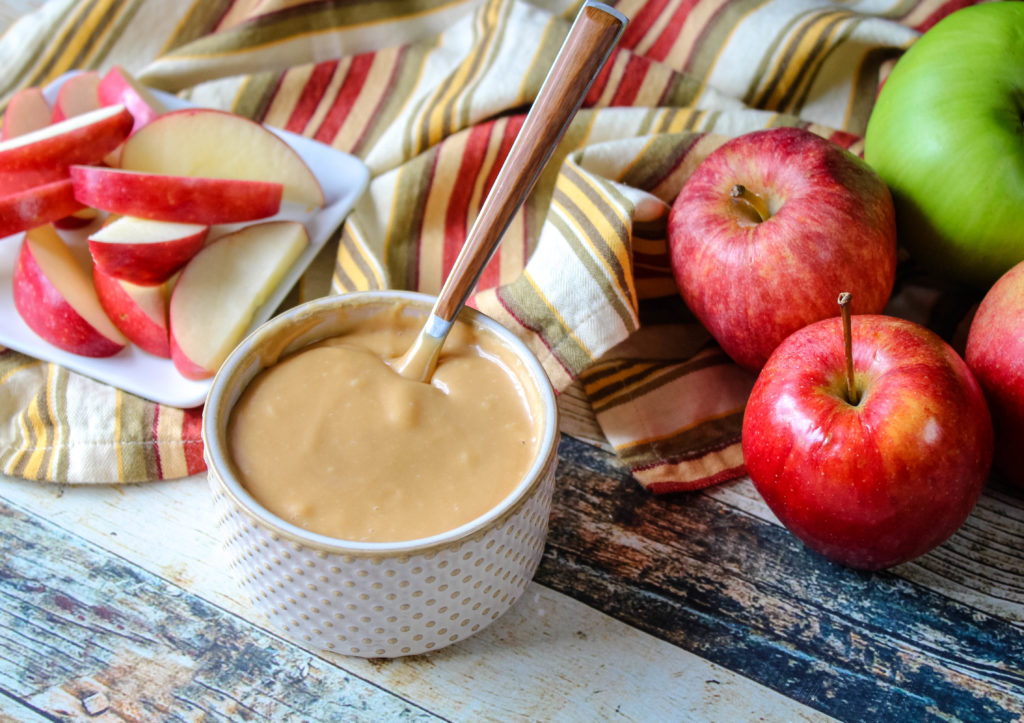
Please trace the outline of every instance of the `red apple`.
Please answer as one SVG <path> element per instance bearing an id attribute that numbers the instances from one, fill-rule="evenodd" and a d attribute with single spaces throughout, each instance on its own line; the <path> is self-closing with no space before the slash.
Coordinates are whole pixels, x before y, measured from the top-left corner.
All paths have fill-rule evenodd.
<path id="1" fill-rule="evenodd" d="M 139 83 L 130 73 L 120 66 L 113 66 L 103 77 L 98 86 L 98 97 L 102 105 L 123 104 L 134 117 L 133 133 L 167 110 L 163 104 L 144 86 Z"/>
<path id="2" fill-rule="evenodd" d="M 70 170 L 76 198 L 85 205 L 115 213 L 155 220 L 207 225 L 252 221 L 274 215 L 281 208 L 282 184 L 265 181 L 179 176 L 121 170 L 96 166 L 73 166 Z"/>
<path id="3" fill-rule="evenodd" d="M 259 181 L 271 179 L 283 184 L 283 198 L 310 208 L 322 207 L 326 201 L 320 183 L 300 155 L 276 134 L 255 121 L 223 111 L 199 108 L 190 108 L 165 113 L 131 135 L 122 150 L 121 168 L 139 171 L 172 175 L 243 179 Z"/>
<path id="4" fill-rule="evenodd" d="M 50 224 L 32 229 L 26 234 L 13 275 L 13 299 L 16 310 L 28 326 L 43 339 L 57 347 L 74 354 L 92 357 L 107 357 L 116 354 L 126 345 L 126 341 L 102 309 L 88 271 L 80 265 Z"/>
<path id="5" fill-rule="evenodd" d="M 75 199 L 71 181 L 64 179 L 19 191 L 0 197 L 0 238 L 68 216 L 83 208 L 82 204 Z"/>
<path id="6" fill-rule="evenodd" d="M 843 329 L 839 317 L 822 320 L 795 332 L 774 351 L 755 383 L 743 419 L 742 444 L 748 472 L 761 496 L 783 524 L 804 543 L 829 559 L 857 568 L 880 569 L 903 563 L 927 552 L 955 532 L 970 513 L 985 484 L 992 457 L 992 425 L 983 393 L 964 361 L 938 335 L 912 322 L 878 314 L 852 317 L 852 366 L 856 399 L 847 392 Z"/>
<path id="7" fill-rule="evenodd" d="M 152 285 L 161 284 L 182 268 L 203 246 L 210 227 L 203 225 L 148 220 L 129 216 L 123 216 L 99 229 L 89 237 L 89 248 L 96 266 L 106 274 L 114 278 L 140 285 Z"/>
<path id="8" fill-rule="evenodd" d="M 7 140 L 0 143 L 0 195 L 67 178 L 69 167 L 74 164 L 99 162 L 126 138 L 132 126 L 132 116 L 122 105 L 98 109 Z"/>
<path id="9" fill-rule="evenodd" d="M 669 218 L 668 237 L 674 274 L 683 299 L 728 355 L 742 366 L 755 371 L 761 368 L 775 347 L 799 328 L 834 314 L 833 300 L 843 290 L 852 292 L 856 313 L 877 313 L 884 309 L 893 288 L 897 254 L 893 201 L 886 186 L 862 160 L 826 139 L 795 127 L 754 132 L 732 139 L 711 153 L 692 174 L 674 203 Z"/>
<path id="10" fill-rule="evenodd" d="M 244 336 L 258 308 L 281 282 L 282 278 L 308 244 L 308 236 L 302 224 L 294 221 L 277 221 L 251 225 L 213 241 L 195 256 L 183 269 L 172 293 L 169 312 L 171 357 L 180 374 L 192 380 L 212 377 L 225 358 Z"/>
<path id="11" fill-rule="evenodd" d="M 966 361 L 983 389 L 992 414 L 995 434 L 995 468 L 1011 482 L 1024 488 L 1024 453 L 1019 446 L 1024 438 L 1024 261 L 1011 268 L 993 285 L 983 299 L 970 325 L 965 354 Z"/>
<path id="12" fill-rule="evenodd" d="M 101 107 L 98 91 L 100 76 L 96 71 L 87 71 L 70 76 L 60 87 L 52 113 L 52 122 L 56 123 L 97 109 Z"/>
<path id="13" fill-rule="evenodd" d="M 51 109 L 41 89 L 33 86 L 22 89 L 13 94 L 7 106 L 0 131 L 0 140 L 5 140 L 44 128 L 50 124 L 51 114 Z"/>
<path id="14" fill-rule="evenodd" d="M 117 329 L 130 341 L 148 353 L 164 358 L 170 358 L 167 304 L 173 279 L 156 286 L 142 286 L 119 280 L 106 274 L 98 267 L 93 267 L 94 283 L 101 306 Z"/>

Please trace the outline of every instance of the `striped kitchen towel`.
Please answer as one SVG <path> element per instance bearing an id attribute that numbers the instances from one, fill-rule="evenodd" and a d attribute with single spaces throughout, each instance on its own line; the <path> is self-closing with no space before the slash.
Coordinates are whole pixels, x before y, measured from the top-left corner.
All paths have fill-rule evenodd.
<path id="1" fill-rule="evenodd" d="M 678 299 L 666 258 L 667 208 L 697 164 L 728 137 L 760 128 L 799 124 L 858 152 L 877 89 L 894 60 L 929 26 L 964 3 L 939 0 L 622 0 L 615 5 L 632 21 L 529 199 L 514 220 L 471 303 L 518 333 L 536 351 L 556 388 L 582 387 L 610 446 L 640 483 L 655 493 L 694 489 L 744 474 L 739 438 L 744 401 L 754 379 L 726 358 Z M 52 0 L 14 24 L 0 39 L 0 103 L 19 87 L 44 84 L 69 69 L 124 65 L 154 87 L 179 93 L 194 103 L 226 109 L 308 136 L 361 157 L 371 169 L 372 182 L 329 250 L 303 281 L 295 298 L 391 286 L 437 292 L 579 6 L 575 0 L 427 0 L 336 2 L 305 0 Z M 203 470 L 198 411 L 159 406 L 9 350 L 0 356 L 0 471 L 26 478 L 67 482 L 137 481 L 185 476 Z M 915 288 L 902 297 L 909 312 L 928 314 L 946 295 Z"/>

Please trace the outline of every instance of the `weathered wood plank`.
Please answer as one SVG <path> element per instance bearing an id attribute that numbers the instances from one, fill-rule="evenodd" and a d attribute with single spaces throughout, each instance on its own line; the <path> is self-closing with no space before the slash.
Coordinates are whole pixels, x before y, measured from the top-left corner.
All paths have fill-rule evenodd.
<path id="1" fill-rule="evenodd" d="M 0 689 L 0 720 L 5 722 L 32 723 L 52 722 L 57 719 L 31 707 L 26 706 L 23 702 L 11 697 Z"/>
<path id="2" fill-rule="evenodd" d="M 658 720 L 717 721 L 748 720 L 797 722 L 823 721 L 827 717 L 739 675 L 609 617 L 569 597 L 532 583 L 521 600 L 504 616 L 480 634 L 431 655 L 392 661 L 376 661 L 325 655 L 326 660 L 442 716 L 457 720 Z M 267 622 L 251 609 L 227 576 L 213 536 L 208 491 L 203 479 L 192 478 L 169 483 L 123 486 L 53 487 L 20 480 L 0 479 L 0 496 L 72 532 L 76 544 L 92 543 L 167 580 L 173 587 L 203 598 L 257 625 Z"/>
<path id="3" fill-rule="evenodd" d="M 993 479 L 971 515 L 962 527 L 950 540 L 927 555 L 900 567 L 897 572 L 902 576 L 920 583 L 1024 627 L 1024 495 Z"/>
<path id="4" fill-rule="evenodd" d="M 222 610 L 55 527 L 5 505 L 0 505 L 0 529 L 3 533 L 4 554 L 0 564 L 0 689 L 7 699 L 17 699 L 29 711 L 42 711 L 61 720 L 351 720 L 434 720 L 438 717 Z"/>
<path id="5" fill-rule="evenodd" d="M 926 555 L 893 569 L 892 573 L 967 605 L 992 614 L 1018 627 L 1024 627 L 1024 494 L 997 480 L 992 479 L 974 510 L 961 529 L 945 543 Z M 757 493 L 749 478 L 707 489 L 703 493 L 731 507 L 775 524 L 780 524 Z"/>
<path id="6" fill-rule="evenodd" d="M 747 515 L 702 494 L 655 498 L 641 491 L 608 455 L 569 438 L 562 443 L 558 486 L 549 544 L 537 581 L 570 593 L 595 607 L 843 720 L 882 720 L 897 713 L 905 719 L 1019 720 L 1024 714 L 1024 632 L 1002 619 L 935 593 L 891 572 L 870 574 L 844 569 L 813 554 L 781 527 Z"/>

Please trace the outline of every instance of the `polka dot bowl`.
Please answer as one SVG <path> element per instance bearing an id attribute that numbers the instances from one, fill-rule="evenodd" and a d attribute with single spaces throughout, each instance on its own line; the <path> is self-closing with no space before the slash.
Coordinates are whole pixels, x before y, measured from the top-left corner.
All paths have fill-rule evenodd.
<path id="1" fill-rule="evenodd" d="M 546 537 L 557 457 L 558 425 L 554 395 L 542 367 L 519 340 L 491 319 L 467 308 L 464 319 L 497 335 L 521 359 L 525 386 L 534 391 L 541 431 L 537 454 L 527 475 L 502 502 L 480 517 L 456 529 L 426 538 L 402 542 L 362 542 L 341 540 L 306 531 L 261 508 L 239 482 L 227 448 L 226 433 L 230 410 L 252 378 L 275 358 L 341 332 L 354 316 L 400 302 L 425 318 L 433 301 L 427 296 L 398 290 L 343 295 L 321 299 L 296 307 L 261 326 L 232 353 L 214 379 L 204 411 L 203 436 L 216 517 L 229 566 L 253 605 L 283 632 L 324 650 L 362 657 L 394 657 L 438 650 L 485 628 L 515 603 L 537 570 Z"/>

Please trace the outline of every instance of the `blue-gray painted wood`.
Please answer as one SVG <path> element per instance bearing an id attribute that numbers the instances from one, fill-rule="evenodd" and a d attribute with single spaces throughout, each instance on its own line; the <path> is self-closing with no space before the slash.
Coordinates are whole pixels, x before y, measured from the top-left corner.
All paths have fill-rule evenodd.
<path id="1" fill-rule="evenodd" d="M 436 716 L 139 568 L 44 520 L 8 505 L 0 504 L 0 698 L 5 712 L 18 711 L 28 720 L 86 720 L 101 713 L 115 720 L 373 721 L 390 720 L 415 721 L 438 720 Z"/>
<path id="2" fill-rule="evenodd" d="M 863 574 L 831 564 L 807 549 L 783 529 L 700 493 L 653 497 L 639 488 L 610 455 L 571 438 L 562 443 L 550 539 L 537 580 L 641 629 L 842 720 L 1018 720 L 1024 718 L 1024 629 L 889 573 Z M 30 513 L 0 503 L 0 713 L 28 720 L 88 720 L 87 706 L 111 718 L 236 720 L 433 719 L 431 713 L 387 692 Z"/>
<path id="3" fill-rule="evenodd" d="M 1024 719 L 1024 631 L 1006 621 L 954 601 L 890 573 L 862 573 L 830 563 L 809 550 L 784 529 L 741 512 L 700 493 L 654 497 L 641 490 L 609 455 L 570 438 L 563 441 L 549 543 L 537 580 L 633 625 L 840 719 L 850 721 L 911 720 L 1018 721 Z"/>

